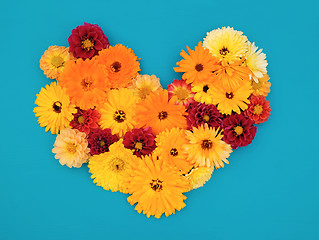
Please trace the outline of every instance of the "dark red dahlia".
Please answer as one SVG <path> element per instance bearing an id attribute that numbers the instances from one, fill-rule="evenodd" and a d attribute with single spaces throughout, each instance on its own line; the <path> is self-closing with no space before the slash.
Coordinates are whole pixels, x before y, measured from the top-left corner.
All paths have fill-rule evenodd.
<path id="1" fill-rule="evenodd" d="M 95 155 L 100 154 L 104 152 L 108 152 L 109 150 L 109 146 L 115 142 L 119 141 L 117 136 L 112 134 L 110 129 L 107 128 L 107 129 L 102 130 L 98 128 L 99 129 L 94 130 L 89 134 L 88 141 L 88 147 L 89 145 L 91 155 Z"/>
<path id="2" fill-rule="evenodd" d="M 256 126 L 253 126 L 253 121 L 247 117 L 242 114 L 234 114 L 227 117 L 223 120 L 223 124 L 224 134 L 223 139 L 226 143 L 230 144 L 233 149 L 240 147 L 246 146 L 251 143 L 255 136 L 257 128 Z"/>
<path id="3" fill-rule="evenodd" d="M 97 55 L 99 51 L 108 47 L 109 43 L 108 39 L 104 34 L 101 28 L 96 24 L 83 23 L 84 25 L 79 26 L 72 30 L 72 34 L 69 36 L 68 40 L 70 48 L 70 52 L 77 58 L 83 58 L 81 59 L 91 58 L 96 55 Z"/>
<path id="4" fill-rule="evenodd" d="M 222 127 L 222 120 L 223 116 L 217 109 L 215 105 L 209 104 L 205 104 L 196 102 L 190 104 L 187 111 L 188 113 L 187 119 L 188 129 L 192 129 L 192 127 L 197 127 L 206 123 L 207 123 L 209 127 L 212 127 L 217 128 Z"/>
<path id="5" fill-rule="evenodd" d="M 263 96 L 257 96 L 251 95 L 249 99 L 250 100 L 250 104 L 248 105 L 248 109 L 244 111 L 244 114 L 250 118 L 255 124 L 259 124 L 264 122 L 267 121 L 270 115 L 271 108 L 270 107 L 270 102 L 266 100 L 267 99 Z"/>
<path id="6" fill-rule="evenodd" d="M 133 130 L 131 132 L 127 132 L 124 136 L 123 143 L 126 148 L 133 150 L 134 154 L 139 157 L 150 154 L 155 148 L 156 147 L 155 142 L 155 137 L 152 132 L 152 128 L 148 127 L 144 129 L 142 128 L 131 129 Z"/>
<path id="7" fill-rule="evenodd" d="M 70 126 L 75 129 L 77 129 L 82 132 L 84 132 L 88 135 L 93 130 L 99 128 L 98 122 L 101 116 L 99 112 L 96 110 L 89 109 L 87 110 L 83 110 L 79 108 L 77 108 L 77 113 L 73 114 L 74 117 L 72 121 L 70 122 Z"/>

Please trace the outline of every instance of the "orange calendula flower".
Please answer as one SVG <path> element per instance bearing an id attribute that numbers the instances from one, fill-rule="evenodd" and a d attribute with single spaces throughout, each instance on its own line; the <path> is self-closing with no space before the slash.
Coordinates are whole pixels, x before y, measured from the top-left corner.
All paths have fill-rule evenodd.
<path id="1" fill-rule="evenodd" d="M 190 185 L 189 180 L 180 175 L 179 171 L 164 164 L 165 161 L 158 161 L 157 158 L 151 155 L 152 156 L 146 156 L 139 160 L 139 164 L 133 166 L 126 184 L 128 193 L 133 194 L 127 198 L 128 202 L 132 205 L 137 204 L 135 208 L 139 213 L 143 212 L 148 218 L 152 215 L 159 219 L 163 213 L 167 216 L 175 214 L 175 210 L 180 210 L 187 205 L 182 201 L 187 198 L 182 194 L 190 189 Z"/>
<path id="2" fill-rule="evenodd" d="M 114 88 L 127 87 L 132 80 L 137 75 L 140 70 L 139 64 L 137 57 L 131 49 L 126 47 L 121 44 L 119 44 L 112 47 L 107 48 L 99 52 L 99 54 L 96 59 L 97 59 L 98 63 L 104 65 L 108 72 L 108 88 Z"/>
<path id="3" fill-rule="evenodd" d="M 40 60 L 40 67 L 44 72 L 44 73 L 48 78 L 53 79 L 58 79 L 60 75 L 63 71 L 66 63 L 69 61 L 76 60 L 73 56 L 69 51 L 69 47 L 57 46 L 50 46 L 44 53 Z"/>
<path id="4" fill-rule="evenodd" d="M 151 127 L 155 135 L 167 129 L 169 130 L 174 127 L 186 128 L 187 124 L 185 116 L 185 107 L 181 105 L 174 105 L 174 99 L 168 100 L 168 93 L 166 89 L 158 93 L 152 93 L 143 100 L 137 103 L 136 107 L 135 116 L 136 124 L 138 128 L 145 127 Z"/>
<path id="5" fill-rule="evenodd" d="M 214 64 L 217 64 L 217 59 L 210 54 L 208 49 L 204 49 L 202 46 L 202 42 L 199 42 L 198 46 L 195 47 L 195 50 L 191 50 L 187 45 L 187 49 L 190 55 L 188 55 L 183 49 L 180 55 L 185 58 L 176 64 L 180 67 L 176 67 L 173 69 L 177 72 L 184 72 L 182 78 L 186 80 L 186 83 L 202 82 L 213 77 Z"/>
<path id="6" fill-rule="evenodd" d="M 270 91 L 270 88 L 271 84 L 268 80 L 270 79 L 268 75 L 266 74 L 262 76 L 264 77 L 258 79 L 258 83 L 257 83 L 253 80 L 251 80 L 251 84 L 253 91 L 253 93 L 252 94 L 256 96 L 261 95 L 266 97 Z"/>
<path id="7" fill-rule="evenodd" d="M 73 103 L 77 106 L 84 110 L 91 108 L 93 108 L 101 103 L 107 96 L 106 92 L 108 88 L 108 83 L 107 72 L 104 67 L 100 65 L 94 60 L 88 60 L 77 59 L 77 62 L 69 62 L 66 66 L 59 80 L 60 85 L 65 88 Z"/>

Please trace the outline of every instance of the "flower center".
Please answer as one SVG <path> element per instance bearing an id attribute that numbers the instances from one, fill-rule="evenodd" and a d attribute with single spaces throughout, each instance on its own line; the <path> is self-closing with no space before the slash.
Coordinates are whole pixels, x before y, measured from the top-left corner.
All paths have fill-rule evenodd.
<path id="1" fill-rule="evenodd" d="M 147 95 L 149 95 L 152 91 L 151 87 L 150 86 L 146 86 L 144 87 L 139 90 L 139 95 L 141 99 L 145 99 Z"/>
<path id="2" fill-rule="evenodd" d="M 112 62 L 111 69 L 113 72 L 119 72 L 121 69 L 121 63 L 117 61 L 113 63 Z"/>
<path id="3" fill-rule="evenodd" d="M 60 56 L 54 56 L 51 60 L 51 65 L 52 65 L 57 68 L 62 67 L 64 64 L 64 59 Z"/>
<path id="4" fill-rule="evenodd" d="M 233 94 L 232 92 L 228 93 L 227 91 L 226 96 L 226 98 L 231 99 L 232 99 L 234 95 Z"/>
<path id="5" fill-rule="evenodd" d="M 211 140 L 203 140 L 201 146 L 203 150 L 204 148 L 204 150 L 212 148 L 213 143 L 212 142 Z"/>
<path id="6" fill-rule="evenodd" d="M 195 70 L 199 72 L 203 70 L 203 65 L 201 64 L 196 64 L 195 66 Z"/>
<path id="7" fill-rule="evenodd" d="M 206 114 L 203 116 L 203 120 L 206 122 L 208 122 L 210 119 L 210 117 Z"/>
<path id="8" fill-rule="evenodd" d="M 203 88 L 203 92 L 207 93 L 207 92 L 209 89 L 208 85 L 204 85 Z"/>
<path id="9" fill-rule="evenodd" d="M 76 151 L 76 145 L 72 143 L 67 143 L 67 147 L 66 147 L 68 152 L 74 154 Z"/>
<path id="10" fill-rule="evenodd" d="M 175 156 L 179 155 L 178 154 L 178 150 L 176 148 L 172 148 L 170 151 L 170 155 Z"/>
<path id="11" fill-rule="evenodd" d="M 226 56 L 229 52 L 229 50 L 225 47 L 224 46 L 219 50 L 221 51 L 219 51 L 222 56 Z"/>
<path id="12" fill-rule="evenodd" d="M 168 113 L 165 111 L 163 111 L 159 113 L 158 116 L 159 119 L 162 120 L 166 119 L 168 117 Z"/>
<path id="13" fill-rule="evenodd" d="M 254 114 L 259 115 L 263 112 L 263 107 L 261 105 L 257 104 L 258 105 L 254 106 Z"/>
<path id="14" fill-rule="evenodd" d="M 188 97 L 188 91 L 187 89 L 182 87 L 178 87 L 175 92 L 176 97 L 177 95 L 178 100 L 183 101 L 187 99 Z"/>
<path id="15" fill-rule="evenodd" d="M 82 41 L 82 46 L 81 44 L 82 49 L 84 49 L 88 51 L 92 49 L 93 49 L 94 45 L 92 41 L 89 39 L 84 39 L 86 40 Z"/>
<path id="16" fill-rule="evenodd" d="M 150 182 L 151 187 L 154 191 L 158 192 L 162 191 L 163 187 L 162 184 L 163 182 L 161 180 L 157 179 L 156 180 L 152 180 L 151 184 Z"/>
<path id="17" fill-rule="evenodd" d="M 84 122 L 84 118 L 81 114 L 77 119 L 77 120 L 79 124 L 83 124 Z"/>
<path id="18" fill-rule="evenodd" d="M 136 142 L 134 148 L 138 150 L 142 150 L 143 148 L 143 143 L 139 142 Z"/>
<path id="19" fill-rule="evenodd" d="M 121 171 L 123 170 L 125 166 L 125 162 L 121 159 L 119 158 L 115 158 L 112 160 L 112 164 L 111 164 L 113 171 Z"/>
<path id="20" fill-rule="evenodd" d="M 58 101 L 56 101 L 55 103 L 54 101 L 52 108 L 53 106 L 53 111 L 57 113 L 60 113 L 62 109 L 62 103 Z"/>
<path id="21" fill-rule="evenodd" d="M 238 136 L 242 134 L 243 134 L 243 127 L 241 126 L 237 126 L 234 128 L 234 132 L 236 136 Z"/>
<path id="22" fill-rule="evenodd" d="M 113 117 L 115 121 L 117 121 L 119 123 L 124 122 L 126 118 L 126 115 L 124 111 L 120 110 L 119 110 L 114 113 L 114 117 Z"/>
<path id="23" fill-rule="evenodd" d="M 106 144 L 105 141 L 101 140 L 99 143 L 100 146 L 102 147 Z"/>
<path id="24" fill-rule="evenodd" d="M 92 88 L 93 82 L 94 81 L 88 78 L 84 78 L 82 81 L 81 85 L 82 85 L 83 90 L 88 91 Z"/>

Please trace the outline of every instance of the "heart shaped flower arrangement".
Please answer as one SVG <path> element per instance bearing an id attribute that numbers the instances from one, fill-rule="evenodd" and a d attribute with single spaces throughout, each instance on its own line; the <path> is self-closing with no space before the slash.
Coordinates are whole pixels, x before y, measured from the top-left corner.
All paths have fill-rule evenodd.
<path id="1" fill-rule="evenodd" d="M 256 133 L 256 125 L 267 121 L 270 114 L 270 103 L 265 98 L 271 90 L 267 69 L 266 55 L 245 37 L 242 32 L 226 27 L 208 32 L 206 37 L 192 50 L 187 46 L 188 53 L 182 50 L 181 54 L 182 58 L 174 69 L 183 73 L 181 80 L 175 80 L 168 86 L 167 90 L 163 89 L 158 78 L 154 75 L 139 75 L 140 65 L 137 57 L 132 50 L 120 44 L 111 47 L 107 38 L 99 26 L 86 23 L 74 29 L 68 39 L 69 47 L 51 46 L 45 52 L 40 61 L 40 66 L 46 77 L 57 80 L 42 88 L 36 99 L 34 111 L 39 123 L 45 130 L 57 135 L 53 150 L 55 157 L 62 165 L 79 168 L 87 162 L 92 181 L 106 190 L 117 191 L 129 194 L 128 201 L 140 213 L 159 218 L 163 213 L 168 216 L 185 207 L 185 197 L 184 193 L 202 186 L 210 179 L 214 169 L 218 169 L 229 163 L 227 159 L 233 150 L 251 143 Z"/>

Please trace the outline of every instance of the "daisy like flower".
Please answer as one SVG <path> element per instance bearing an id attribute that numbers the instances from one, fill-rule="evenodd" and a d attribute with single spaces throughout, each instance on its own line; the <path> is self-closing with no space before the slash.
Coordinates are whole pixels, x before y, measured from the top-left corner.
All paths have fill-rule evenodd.
<path id="1" fill-rule="evenodd" d="M 131 150 L 125 148 L 121 140 L 110 146 L 110 151 L 91 157 L 88 165 L 89 171 L 92 175 L 91 177 L 96 185 L 102 187 L 106 190 L 110 190 L 113 192 L 119 191 L 124 193 L 128 193 L 127 192 L 124 182 L 128 177 L 128 175 L 132 170 L 132 168 L 138 164 L 137 157 L 133 154 Z"/>
<path id="2" fill-rule="evenodd" d="M 189 144 L 184 145 L 184 149 L 188 154 L 188 159 L 191 161 L 195 161 L 195 166 L 204 166 L 209 167 L 216 168 L 224 167 L 224 162 L 228 164 L 229 162 L 227 159 L 232 151 L 232 149 L 230 145 L 226 143 L 222 140 L 223 136 L 217 129 L 208 127 L 206 123 L 204 126 L 200 126 L 197 128 L 193 128 L 192 131 L 186 130 L 187 139 L 189 140 Z"/>
<path id="3" fill-rule="evenodd" d="M 107 87 L 107 72 L 104 67 L 99 65 L 93 60 L 85 60 L 79 59 L 75 62 L 69 62 L 66 66 L 59 80 L 60 85 L 65 88 L 73 103 L 77 106 L 84 110 L 91 108 L 93 108 L 102 102 L 107 95 L 106 93 Z"/>
<path id="4" fill-rule="evenodd" d="M 159 219 L 163 213 L 167 216 L 175 214 L 175 210 L 180 210 L 186 206 L 183 201 L 187 198 L 182 194 L 189 190 L 189 179 L 183 178 L 177 170 L 164 165 L 162 161 L 157 161 L 157 159 L 151 155 L 143 157 L 143 159 L 139 161 L 137 165 L 133 166 L 130 175 L 125 184 L 128 190 L 128 193 L 133 194 L 127 198 L 128 202 L 132 205 L 136 203 L 135 209 L 139 213 L 143 212 L 147 217 L 154 216 Z"/>
<path id="5" fill-rule="evenodd" d="M 177 128 L 171 128 L 173 129 L 164 131 L 157 135 L 156 139 L 156 143 L 157 147 L 153 155 L 158 156 L 160 160 L 165 160 L 170 165 L 179 169 L 183 173 L 187 173 L 193 166 L 193 162 L 189 160 L 186 152 L 184 151 L 183 146 L 189 142 L 186 139 L 185 130 Z"/>
<path id="6" fill-rule="evenodd" d="M 86 138 L 86 134 L 75 129 L 66 128 L 66 129 L 61 130 L 60 134 L 57 137 L 52 152 L 56 154 L 55 157 L 57 160 L 58 158 L 61 165 L 67 165 L 69 168 L 74 167 L 78 168 L 82 166 L 82 164 L 87 162 L 90 156 L 89 152 L 88 143 Z"/>
<path id="7" fill-rule="evenodd" d="M 167 129 L 169 130 L 174 127 L 186 128 L 186 118 L 184 117 L 185 113 L 185 107 L 181 105 L 175 105 L 173 100 L 168 101 L 168 93 L 166 89 L 161 92 L 157 93 L 152 93 L 143 100 L 137 103 L 136 108 L 135 115 L 136 125 L 138 128 L 147 127 L 151 127 L 155 135 Z"/>
<path id="8" fill-rule="evenodd" d="M 234 114 L 227 117 L 223 120 L 223 124 L 224 134 L 223 139 L 226 143 L 230 144 L 233 149 L 238 149 L 236 148 L 246 146 L 251 143 L 255 136 L 257 128 L 256 126 L 253 126 L 253 121 L 247 117 L 242 114 Z"/>
<path id="9" fill-rule="evenodd" d="M 257 96 L 251 95 L 249 99 L 250 100 L 250 104 L 248 105 L 248 109 L 243 113 L 250 118 L 255 124 L 259 124 L 264 122 L 267 121 L 270 115 L 271 108 L 270 107 L 270 102 L 266 100 L 267 99 L 263 96 Z"/>
<path id="10" fill-rule="evenodd" d="M 142 75 L 138 74 L 133 80 L 131 84 L 127 87 L 133 91 L 134 95 L 138 96 L 141 99 L 145 99 L 149 94 L 153 92 L 155 93 L 160 91 L 164 89 L 163 88 L 160 83 L 160 79 L 158 78 L 154 75 Z"/>
<path id="11" fill-rule="evenodd" d="M 192 93 L 191 84 L 187 84 L 185 80 L 179 80 L 175 79 L 172 83 L 167 86 L 169 100 L 172 98 L 174 98 L 175 102 L 175 104 L 180 105 L 184 105 L 186 108 L 190 103 L 195 102 L 194 97 L 195 93 L 193 91 Z"/>
<path id="12" fill-rule="evenodd" d="M 144 129 L 140 128 L 132 129 L 132 131 L 126 132 L 123 139 L 123 143 L 125 147 L 132 150 L 134 154 L 135 155 L 139 157 L 151 154 L 156 147 L 155 142 L 155 137 L 152 132 L 152 129 L 149 127 Z"/>
<path id="13" fill-rule="evenodd" d="M 63 72 L 65 65 L 68 61 L 72 61 L 75 60 L 75 59 L 71 53 L 70 55 L 69 48 L 68 48 L 61 46 L 50 46 L 44 53 L 41 58 L 40 61 L 40 67 L 44 72 L 44 73 L 48 78 L 53 79 L 58 79 L 61 73 Z"/>
<path id="14" fill-rule="evenodd" d="M 77 111 L 74 115 L 73 113 L 74 118 L 73 119 L 70 123 L 70 125 L 73 129 L 77 129 L 82 132 L 84 132 L 88 135 L 93 130 L 99 128 L 98 121 L 99 120 L 101 116 L 99 112 L 97 110 L 93 109 L 83 110 L 79 108 L 77 108 Z"/>
<path id="15" fill-rule="evenodd" d="M 268 80 L 270 79 L 268 75 L 266 74 L 262 76 L 264 77 L 258 79 L 258 82 L 251 80 L 251 84 L 253 91 L 252 95 L 253 93 L 256 96 L 260 96 L 258 95 L 264 96 L 266 97 L 270 91 L 270 88 L 271 84 Z"/>
<path id="16" fill-rule="evenodd" d="M 98 155 L 105 152 L 108 152 L 109 150 L 110 145 L 111 145 L 119 140 L 117 136 L 112 134 L 111 130 L 107 128 L 107 129 L 102 130 L 98 128 L 98 129 L 91 131 L 90 136 L 89 134 L 88 141 L 91 155 Z"/>
<path id="17" fill-rule="evenodd" d="M 112 46 L 106 49 L 102 50 L 96 58 L 99 64 L 101 64 L 105 66 L 108 72 L 108 88 L 114 88 L 127 87 L 131 82 L 133 78 L 137 76 L 138 72 L 140 69 L 139 64 L 137 57 L 131 49 L 124 46 L 120 44 Z"/>
<path id="18" fill-rule="evenodd" d="M 203 186 L 205 183 L 209 181 L 213 172 L 214 168 L 212 167 L 207 167 L 203 166 L 205 167 L 194 167 L 186 174 L 183 176 L 190 180 L 190 190 L 196 189 Z"/>
<path id="19" fill-rule="evenodd" d="M 72 33 L 68 39 L 68 41 L 70 46 L 70 50 L 76 58 L 83 58 L 81 59 L 91 58 L 96 55 L 97 55 L 99 51 L 108 47 L 109 46 L 109 42 L 107 38 L 104 34 L 101 28 L 96 24 L 83 23 L 84 25 L 79 26 L 72 30 Z"/>
<path id="20" fill-rule="evenodd" d="M 217 60 L 210 54 L 208 50 L 204 49 L 201 42 L 199 42 L 198 46 L 195 47 L 195 50 L 191 50 L 187 45 L 187 49 L 189 54 L 189 56 L 183 49 L 180 55 L 184 58 L 184 59 L 177 63 L 178 67 L 173 68 L 177 72 L 184 72 L 182 78 L 185 79 L 187 84 L 193 83 L 198 83 L 206 81 L 208 79 L 212 78 L 213 74 L 212 72 L 214 68 L 213 67 Z"/>
<path id="21" fill-rule="evenodd" d="M 64 89 L 59 86 L 56 82 L 52 82 L 50 85 L 46 85 L 46 87 L 41 89 L 40 93 L 37 96 L 35 103 L 38 106 L 34 108 L 33 112 L 34 112 L 36 117 L 39 117 L 38 121 L 41 127 L 46 127 L 45 131 L 51 130 L 51 134 L 57 134 L 61 130 L 69 126 L 71 119 L 72 121 L 73 115 L 76 111 L 75 105 L 71 104 L 69 97 Z"/>
<path id="22" fill-rule="evenodd" d="M 101 118 L 99 123 L 102 129 L 110 128 L 114 134 L 118 134 L 120 138 L 128 131 L 129 131 L 135 127 L 135 122 L 133 118 L 136 103 L 138 99 L 131 90 L 125 88 L 121 88 L 112 90 L 108 93 L 108 97 L 106 102 L 102 105 L 100 107 Z"/>
<path id="23" fill-rule="evenodd" d="M 238 60 L 245 55 L 248 49 L 248 41 L 247 37 L 243 35 L 243 32 L 234 30 L 233 28 L 227 27 L 222 27 L 207 33 L 207 35 L 203 42 L 203 47 L 209 50 L 209 52 L 220 60 L 228 63 L 232 63 Z"/>
<path id="24" fill-rule="evenodd" d="M 246 64 L 248 68 L 252 71 L 253 75 L 253 80 L 258 83 L 258 79 L 263 77 L 267 72 L 267 70 L 266 68 L 268 64 L 266 58 L 266 56 L 263 52 L 262 54 L 262 49 L 259 49 L 258 51 L 258 47 L 255 46 L 255 43 L 252 43 L 248 42 L 248 51 L 246 54 Z"/>
<path id="25" fill-rule="evenodd" d="M 217 104 L 217 108 L 222 114 L 226 114 L 228 115 L 232 113 L 232 111 L 233 111 L 240 114 L 241 110 L 243 111 L 247 109 L 248 108 L 247 104 L 251 103 L 250 102 L 248 98 L 252 92 L 251 85 L 248 83 L 245 84 L 236 88 L 232 91 L 228 91 L 224 89 L 220 89 L 214 88 L 210 89 L 210 93 L 214 96 L 213 99 L 213 104 Z"/>
<path id="26" fill-rule="evenodd" d="M 212 104 L 213 102 L 213 96 L 209 90 L 212 88 L 212 85 L 208 83 L 200 83 L 198 84 L 193 84 L 192 91 L 195 93 L 194 98 L 195 101 L 200 102 L 206 104 Z"/>

